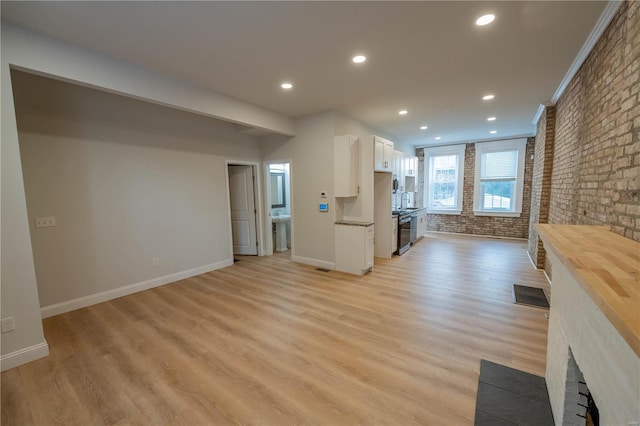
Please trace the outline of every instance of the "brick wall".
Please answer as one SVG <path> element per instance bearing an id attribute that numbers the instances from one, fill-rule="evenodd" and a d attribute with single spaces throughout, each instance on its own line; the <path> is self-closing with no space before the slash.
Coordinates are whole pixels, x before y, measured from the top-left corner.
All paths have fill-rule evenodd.
<path id="1" fill-rule="evenodd" d="M 548 223 L 571 224 L 610 225 L 613 231 L 640 242 L 640 106 L 639 101 L 640 79 L 640 7 L 637 1 L 629 1 L 624 3 L 580 69 L 556 104 L 555 133 L 549 199 Z M 536 147 L 536 173 L 538 173 L 542 156 L 549 155 L 540 147 Z M 548 123 L 538 123 L 537 141 L 543 138 L 549 127 Z M 539 262 L 539 254 L 532 249 L 537 245 L 537 235 L 530 233 L 530 254 L 534 254 Z M 532 217 L 532 223 L 544 221 L 544 216 Z M 545 269 L 550 273 L 549 263 L 545 261 Z M 546 198 L 541 194 L 541 203 Z"/>
<path id="2" fill-rule="evenodd" d="M 547 106 L 538 122 L 535 143 L 535 157 L 533 167 L 530 223 L 529 230 L 529 242 L 528 251 L 532 260 L 538 268 L 544 267 L 545 253 L 543 245 L 534 228 L 533 224 L 538 223 L 548 223 L 549 213 L 551 183 L 555 134 L 555 106 Z"/>
<path id="3" fill-rule="evenodd" d="M 427 231 L 434 231 L 507 237 L 528 238 L 529 218 L 532 184 L 534 146 L 535 142 L 534 138 L 528 138 L 526 147 L 522 213 L 519 218 L 509 217 L 475 216 L 473 212 L 474 183 L 475 171 L 475 144 L 466 144 L 464 165 L 463 204 L 462 214 L 458 215 L 447 215 L 429 214 L 427 218 Z M 423 205 L 424 171 L 424 150 L 420 148 L 415 151 L 419 159 L 418 178 L 418 186 L 416 199 L 417 205 Z"/>

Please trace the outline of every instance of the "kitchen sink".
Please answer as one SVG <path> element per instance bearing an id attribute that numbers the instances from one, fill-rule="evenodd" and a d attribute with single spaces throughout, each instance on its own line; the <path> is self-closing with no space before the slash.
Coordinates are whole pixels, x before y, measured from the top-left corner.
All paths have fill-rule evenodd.
<path id="1" fill-rule="evenodd" d="M 282 223 L 287 222 L 290 220 L 291 216 L 289 215 L 281 215 L 277 216 L 273 216 L 272 218 L 272 222 L 275 223 Z"/>

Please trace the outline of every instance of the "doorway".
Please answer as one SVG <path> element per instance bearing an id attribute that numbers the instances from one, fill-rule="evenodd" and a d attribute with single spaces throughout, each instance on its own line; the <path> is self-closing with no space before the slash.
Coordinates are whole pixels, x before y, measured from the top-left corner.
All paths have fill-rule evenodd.
<path id="1" fill-rule="evenodd" d="M 228 164 L 228 175 L 232 239 L 233 255 L 258 255 L 257 218 L 256 175 L 254 166 L 250 165 L 244 165 Z"/>
<path id="2" fill-rule="evenodd" d="M 265 164 L 267 195 L 266 205 L 267 217 L 267 229 L 271 231 L 271 235 L 267 237 L 266 241 L 267 245 L 267 251 L 269 254 L 286 252 L 292 249 L 292 228 L 293 219 L 291 173 L 291 161 L 279 161 L 269 162 Z"/>

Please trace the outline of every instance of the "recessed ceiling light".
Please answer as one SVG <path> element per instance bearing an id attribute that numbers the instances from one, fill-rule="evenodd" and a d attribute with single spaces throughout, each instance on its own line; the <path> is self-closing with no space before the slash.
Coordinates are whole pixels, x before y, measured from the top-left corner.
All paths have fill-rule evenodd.
<path id="1" fill-rule="evenodd" d="M 287 90 L 292 89 L 293 85 L 290 83 L 286 82 L 281 84 L 281 88 L 285 89 Z"/>
<path id="2" fill-rule="evenodd" d="M 352 61 L 355 63 L 361 63 L 365 62 L 367 58 L 363 55 L 357 55 L 352 58 Z"/>
<path id="3" fill-rule="evenodd" d="M 495 121 L 496 119 L 496 117 L 489 117 L 488 116 L 487 121 Z"/>
<path id="4" fill-rule="evenodd" d="M 489 24 L 494 21 L 495 17 L 495 15 L 491 14 L 487 14 L 480 17 L 476 20 L 476 25 L 480 26 L 484 26 Z"/>
<path id="5" fill-rule="evenodd" d="M 408 111 L 406 110 L 401 110 L 397 113 L 400 115 L 404 115 L 408 114 Z"/>
<path id="6" fill-rule="evenodd" d="M 488 133 L 492 134 L 496 134 L 498 132 L 495 130 L 493 130 Z"/>
<path id="7" fill-rule="evenodd" d="M 420 128 L 421 130 L 425 130 L 428 129 L 428 126 L 421 126 Z"/>
<path id="8" fill-rule="evenodd" d="M 442 137 L 439 136 L 435 137 L 435 140 L 441 140 L 441 138 Z"/>
<path id="9" fill-rule="evenodd" d="M 495 98 L 495 95 L 491 94 L 488 94 L 482 97 L 483 100 L 491 100 Z"/>

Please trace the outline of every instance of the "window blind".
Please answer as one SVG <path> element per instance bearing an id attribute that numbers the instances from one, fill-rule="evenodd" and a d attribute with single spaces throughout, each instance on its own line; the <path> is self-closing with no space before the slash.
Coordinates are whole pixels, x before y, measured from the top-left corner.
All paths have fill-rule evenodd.
<path id="1" fill-rule="evenodd" d="M 481 179 L 515 179 L 517 175 L 517 170 L 518 150 L 507 151 L 483 153 L 481 161 Z"/>

